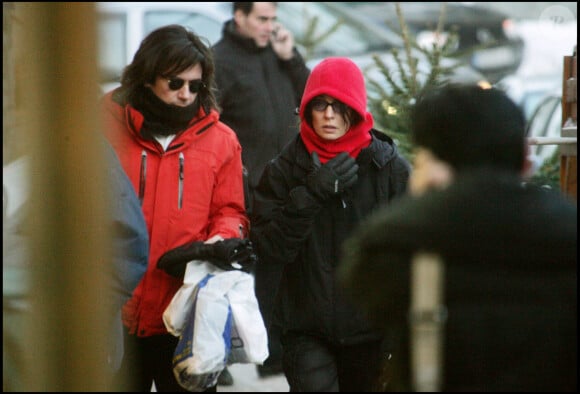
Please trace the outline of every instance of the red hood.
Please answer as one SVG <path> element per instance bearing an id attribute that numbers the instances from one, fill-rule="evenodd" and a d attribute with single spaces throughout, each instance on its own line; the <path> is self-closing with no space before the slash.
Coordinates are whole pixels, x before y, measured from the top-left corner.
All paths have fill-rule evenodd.
<path id="1" fill-rule="evenodd" d="M 363 119 L 367 119 L 367 103 L 367 97 L 364 79 L 363 75 L 357 65 L 348 58 L 331 57 L 322 61 L 313 69 L 305 87 L 300 107 L 300 116 L 303 120 L 304 111 L 307 103 L 315 97 L 319 95 L 326 94 L 335 98 L 346 104 L 358 112 Z"/>
<path id="2" fill-rule="evenodd" d="M 366 110 L 367 97 L 364 78 L 362 72 L 354 62 L 347 58 L 332 57 L 324 60 L 313 69 L 306 84 L 299 112 L 301 120 L 300 135 L 309 153 L 316 151 L 323 164 L 341 152 L 348 152 L 353 158 L 357 157 L 361 150 L 369 145 L 371 141 L 371 130 L 374 122 L 371 113 Z M 344 103 L 360 114 L 362 121 L 350 127 L 347 133 L 338 139 L 331 141 L 320 138 L 305 120 L 304 113 L 307 105 L 314 97 L 326 94 Z"/>

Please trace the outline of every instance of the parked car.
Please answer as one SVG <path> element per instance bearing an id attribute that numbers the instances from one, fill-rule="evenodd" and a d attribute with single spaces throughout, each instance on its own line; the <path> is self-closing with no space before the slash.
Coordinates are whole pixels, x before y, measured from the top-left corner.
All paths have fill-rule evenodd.
<path id="1" fill-rule="evenodd" d="M 442 3 L 412 2 L 400 2 L 404 20 L 410 31 L 416 38 L 419 45 L 430 46 L 434 43 L 440 43 L 453 31 L 457 32 L 459 40 L 456 50 L 458 55 L 487 78 L 492 83 L 517 70 L 522 60 L 524 44 L 521 38 L 515 32 L 513 28 L 513 22 L 506 14 L 477 3 L 447 2 L 444 20 L 444 27 L 441 35 L 437 37 L 436 32 L 441 12 Z M 352 9 L 362 13 L 377 23 L 389 26 L 399 32 L 400 28 L 394 2 L 358 2 L 356 3 L 347 3 Z"/>
<path id="2" fill-rule="evenodd" d="M 352 59 L 370 79 L 381 80 L 378 69 L 372 57 L 376 53 L 389 65 L 394 66 L 395 62 L 390 52 L 393 47 L 402 47 L 402 40 L 397 34 L 385 27 L 369 23 L 365 18 L 352 12 L 338 3 L 326 2 L 278 2 L 278 19 L 294 34 L 299 51 L 305 56 L 308 66 L 312 67 L 324 58 L 330 56 L 345 56 Z M 232 17 L 231 3 L 210 2 L 200 3 L 189 2 L 185 3 L 122 3 L 102 2 L 96 4 L 99 15 L 100 63 L 102 79 L 108 84 L 102 85 L 104 90 L 108 90 L 117 83 L 124 66 L 130 62 L 141 41 L 150 31 L 165 24 L 176 23 L 187 26 L 197 33 L 207 38 L 211 45 L 220 38 L 223 22 Z M 454 77 L 464 81 L 480 81 L 483 77 L 469 66 L 465 65 L 457 68 Z M 422 78 L 428 70 L 428 63 L 421 53 L 416 51 L 412 54 L 419 59 L 418 69 Z M 449 66 L 458 62 L 454 59 L 442 59 L 442 65 Z"/>

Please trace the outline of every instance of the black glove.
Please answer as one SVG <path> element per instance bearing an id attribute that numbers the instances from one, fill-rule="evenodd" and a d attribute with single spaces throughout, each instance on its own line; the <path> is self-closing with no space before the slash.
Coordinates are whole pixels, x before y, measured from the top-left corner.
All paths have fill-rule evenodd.
<path id="1" fill-rule="evenodd" d="M 312 153 L 313 165 L 313 169 L 308 175 L 306 181 L 306 186 L 314 196 L 321 200 L 325 200 L 333 195 L 339 195 L 345 190 L 354 185 L 358 178 L 357 174 L 358 166 L 355 160 L 345 152 L 342 152 L 323 165 L 321 165 L 318 155 L 315 151 Z"/>
<path id="2" fill-rule="evenodd" d="M 242 270 L 246 272 L 250 271 L 257 260 L 250 239 L 230 238 L 210 244 L 199 241 L 188 243 L 167 252 L 158 260 L 157 267 L 164 270 L 169 274 L 175 277 L 183 277 L 185 270 L 186 264 L 192 260 L 201 260 L 208 261 L 220 268 L 224 270 Z"/>
<path id="3" fill-rule="evenodd" d="M 208 256 L 207 255 L 207 260 L 218 266 L 220 268 L 226 270 L 243 270 L 247 272 L 257 260 L 257 256 L 254 254 L 252 244 L 249 239 L 232 238 L 219 241 L 207 245 L 212 247 Z"/>

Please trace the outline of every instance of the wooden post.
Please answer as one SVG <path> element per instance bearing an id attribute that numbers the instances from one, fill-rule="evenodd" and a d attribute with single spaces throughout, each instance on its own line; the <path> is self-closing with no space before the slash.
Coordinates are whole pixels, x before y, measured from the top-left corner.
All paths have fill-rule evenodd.
<path id="1" fill-rule="evenodd" d="M 410 338 L 411 344 L 411 376 L 413 390 L 417 392 L 430 392 L 441 391 L 443 383 L 444 363 L 444 343 L 445 339 L 444 330 L 447 317 L 447 312 L 444 302 L 444 289 L 445 283 L 444 264 L 439 254 L 417 253 L 413 258 L 411 265 L 411 289 L 410 322 L 411 334 Z"/>
<path id="2" fill-rule="evenodd" d="M 572 56 L 564 56 L 564 62 L 562 105 L 562 137 L 573 137 L 577 138 L 577 60 L 576 47 Z M 562 145 L 560 148 L 560 184 L 562 192 L 570 196 L 577 202 L 577 143 L 570 145 Z"/>
<path id="3" fill-rule="evenodd" d="M 94 3 L 36 2 L 14 2 L 14 27 L 4 39 L 14 40 L 13 87 L 15 122 L 18 126 L 18 136 L 23 139 L 30 165 L 29 179 L 30 183 L 29 216 L 24 233 L 29 236 L 28 255 L 29 290 L 25 324 L 21 327 L 23 339 L 18 344 L 23 375 L 21 383 L 15 391 L 50 392 L 107 392 L 106 338 L 109 329 L 105 324 L 107 316 L 104 299 L 109 294 L 104 270 L 110 262 L 110 236 L 106 230 L 108 209 L 102 196 L 106 186 L 106 173 L 98 138 L 96 36 Z"/>

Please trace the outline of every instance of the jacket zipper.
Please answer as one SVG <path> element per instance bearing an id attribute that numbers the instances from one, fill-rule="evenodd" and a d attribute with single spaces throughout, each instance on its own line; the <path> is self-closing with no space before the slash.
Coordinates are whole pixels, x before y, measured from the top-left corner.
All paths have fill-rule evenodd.
<path id="1" fill-rule="evenodd" d="M 147 154 L 146 150 L 143 150 L 141 154 L 141 165 L 140 169 L 139 188 L 139 198 L 141 206 L 143 204 L 144 194 L 146 179 L 146 168 Z"/>
<path id="2" fill-rule="evenodd" d="M 180 209 L 182 208 L 183 192 L 184 169 L 184 156 L 183 152 L 180 152 L 179 157 L 179 182 L 178 195 L 178 208 Z"/>

